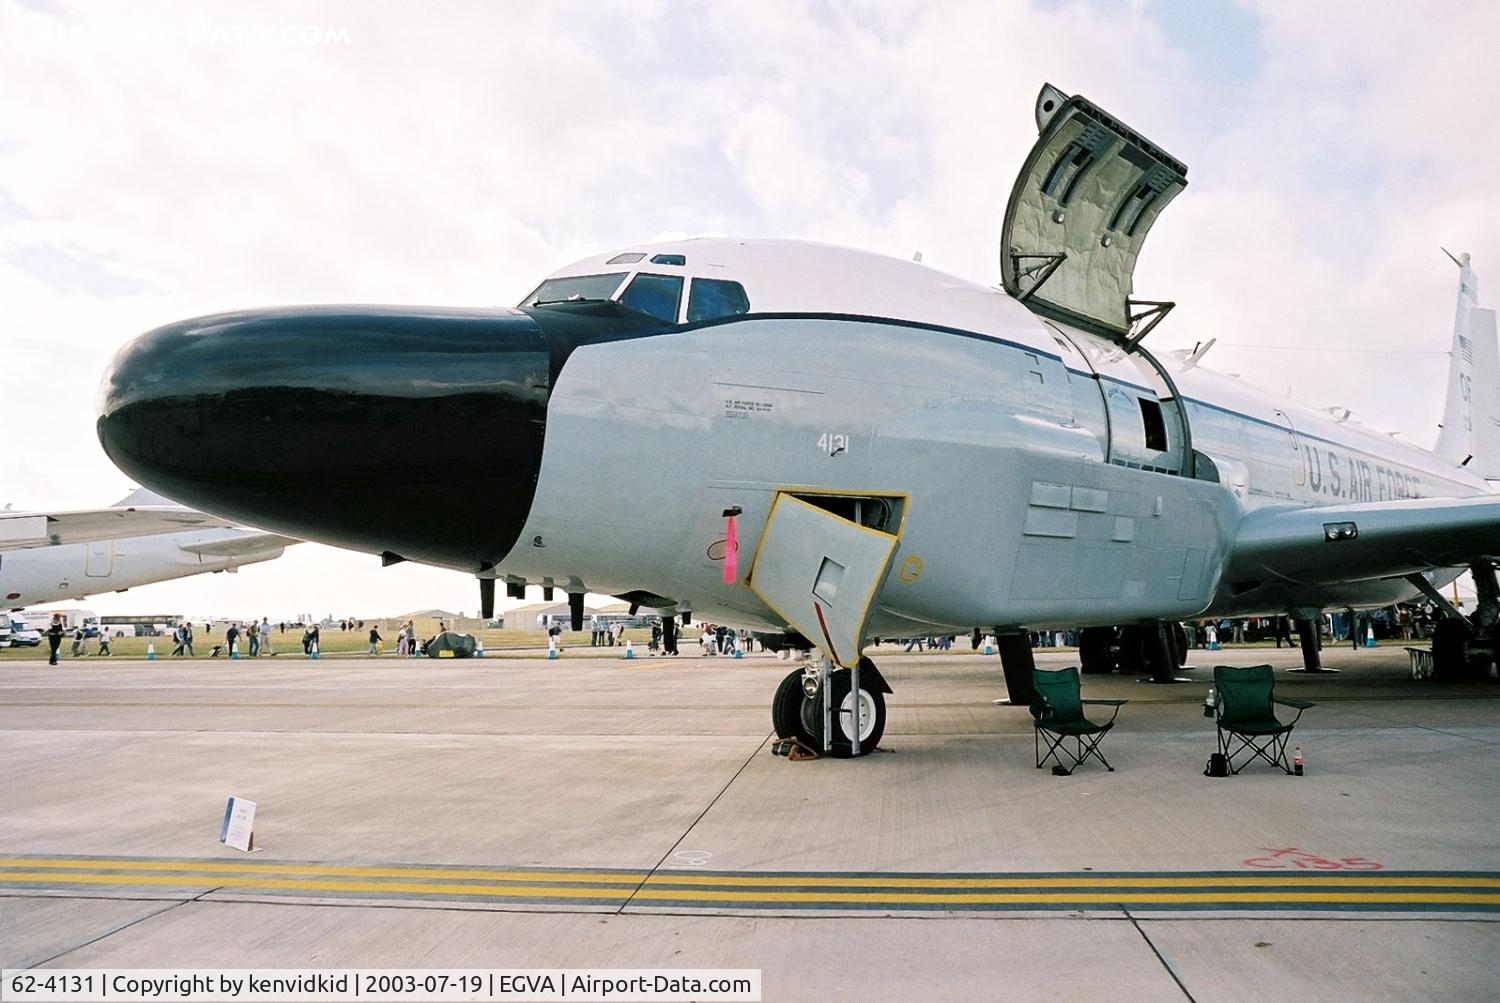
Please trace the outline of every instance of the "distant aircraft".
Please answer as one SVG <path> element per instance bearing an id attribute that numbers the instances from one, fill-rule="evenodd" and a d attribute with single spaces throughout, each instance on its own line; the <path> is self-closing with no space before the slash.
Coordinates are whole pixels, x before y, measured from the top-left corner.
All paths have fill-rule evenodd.
<path id="1" fill-rule="evenodd" d="M 0 608 L 15 610 L 42 603 L 89 596 L 208 572 L 235 571 L 241 566 L 275 559 L 298 540 L 271 533 L 230 528 L 226 521 L 186 507 L 140 489 L 109 508 L 51 513 L 0 511 Z"/>
<path id="2" fill-rule="evenodd" d="M 1011 697 L 1029 699 L 1030 655 L 1023 629 L 1082 627 L 1084 671 L 1141 667 L 1167 682 L 1180 657 L 1170 624 L 1199 616 L 1288 615 L 1300 622 L 1308 668 L 1319 668 L 1315 625 L 1325 608 L 1381 606 L 1422 595 L 1446 612 L 1433 646 L 1439 674 L 1455 679 L 1488 669 L 1500 607 L 1493 557 L 1500 551 L 1500 502 L 1485 478 L 1500 477 L 1500 371 L 1493 311 L 1478 309 L 1473 272 L 1463 258 L 1447 416 L 1435 453 L 1393 439 L 1326 410 L 1303 407 L 1203 369 L 1201 351 L 1153 355 L 1142 342 L 1173 304 L 1133 298 L 1134 262 L 1159 212 L 1187 185 L 1184 165 L 1090 102 L 1045 86 L 1035 105 L 1040 135 L 1013 187 L 1000 239 L 1003 290 L 986 288 L 913 262 L 817 244 L 781 241 L 670 240 L 589 258 L 553 273 L 514 310 L 335 306 L 240 311 L 178 322 L 142 335 L 119 353 L 104 381 L 98 431 L 108 455 L 131 476 L 212 512 L 343 547 L 475 573 L 487 608 L 497 579 L 516 597 L 529 585 L 567 590 L 579 628 L 585 591 L 721 623 L 800 635 L 823 653 L 822 668 L 789 674 L 772 701 L 777 732 L 843 756 L 867 753 L 880 740 L 889 685 L 862 652 L 868 637 L 996 630 Z M 270 470 L 216 463 L 268 440 L 301 444 L 291 461 Z M 1472 624 L 1438 590 L 1468 567 L 1480 596 Z"/>

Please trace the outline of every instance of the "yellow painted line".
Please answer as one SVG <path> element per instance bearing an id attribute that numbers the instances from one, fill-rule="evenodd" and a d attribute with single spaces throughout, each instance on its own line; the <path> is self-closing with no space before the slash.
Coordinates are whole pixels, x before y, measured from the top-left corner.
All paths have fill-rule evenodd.
<path id="1" fill-rule="evenodd" d="M 1418 893 L 1389 891 L 1372 894 L 1354 894 L 1331 891 L 1248 892 L 1068 892 L 949 894 L 910 892 L 831 892 L 748 890 L 670 889 L 643 889 L 633 897 L 657 901 L 721 903 L 807 903 L 881 905 L 1088 904 L 1353 904 L 1500 905 L 1500 895 L 1453 892 Z M 440 895 L 545 899 L 628 898 L 626 894 L 573 886 L 521 885 L 457 885 L 426 882 L 371 882 L 324 880 L 263 879 L 227 876 L 193 883 L 252 890 L 320 891 L 329 893 Z M 137 875 L 124 880 L 115 875 L 36 872 L 19 872 L 5 876 L 8 882 L 73 885 L 149 885 L 182 887 L 183 877 L 164 875 Z"/>
<path id="2" fill-rule="evenodd" d="M 424 882 L 365 882 L 310 879 L 306 880 L 218 876 L 196 881 L 185 880 L 193 876 L 142 875 L 122 876 L 98 874 L 62 874 L 42 872 L 20 872 L 6 875 L 2 883 L 30 883 L 96 885 L 146 885 L 181 887 L 185 884 L 211 884 L 226 888 L 265 889 L 361 893 L 448 894 L 501 897 L 572 898 L 605 898 L 622 901 L 630 895 L 624 890 L 579 888 L 572 886 L 553 887 L 530 885 L 458 885 Z"/>
<path id="3" fill-rule="evenodd" d="M 1287 873 L 1281 876 L 1261 875 L 1229 876 L 1183 876 L 1153 877 L 1149 875 L 1097 877 L 1082 876 L 978 878 L 826 876 L 802 877 L 776 875 L 765 878 L 742 875 L 692 876 L 675 873 L 668 875 L 653 875 L 645 885 L 670 884 L 754 886 L 917 888 L 1097 888 L 1166 887 L 1174 888 L 1279 886 L 1292 884 L 1400 887 L 1409 886 L 1500 887 L 1500 877 L 1472 878 L 1449 876 L 1427 878 L 1401 875 L 1359 877 L 1344 875 Z"/>
<path id="4" fill-rule="evenodd" d="M 842 875 L 728 874 L 699 874 L 687 871 L 660 872 L 648 878 L 647 872 L 538 871 L 467 868 L 331 865 L 260 862 L 183 861 L 0 857 L 0 868 L 35 868 L 105 871 L 177 872 L 206 874 L 276 874 L 345 877 L 576 883 L 723 886 L 727 887 L 880 888 L 984 889 L 989 888 L 1169 888 L 1278 886 L 1293 884 L 1312 886 L 1500 888 L 1500 876 L 1420 876 L 1374 872 L 1343 874 L 1298 872 L 1256 873 L 1242 875 L 1092 876 L 1087 875 L 979 877 Z M 0 883 L 8 875 L 0 869 Z"/>
<path id="5" fill-rule="evenodd" d="M 961 895 L 948 895 L 921 893 L 896 893 L 726 892 L 663 889 L 641 891 L 634 897 L 676 901 L 687 900 L 777 902 L 801 902 L 899 904 L 1055 904 L 1078 903 L 1118 904 L 1249 903 L 1289 903 L 1394 904 L 1402 903 L 1500 905 L 1500 896 L 1456 893 L 1409 893 L 1393 892 L 1369 895 L 1342 894 L 1335 892 L 1190 892 L 1168 893 L 1126 892 L 1117 894 L 1101 893 L 985 893 Z"/>
<path id="6" fill-rule="evenodd" d="M 296 874 L 375 878 L 440 878 L 460 880 L 585 882 L 604 884 L 638 884 L 647 877 L 647 872 L 550 872 L 453 868 L 393 867 L 285 864 L 267 862 L 243 863 L 207 861 L 193 862 L 142 860 L 0 858 L 0 868 L 49 868 L 98 871 L 187 872 L 211 875 L 240 873 L 263 874 Z M 10 875 L 0 869 L 0 883 Z"/>

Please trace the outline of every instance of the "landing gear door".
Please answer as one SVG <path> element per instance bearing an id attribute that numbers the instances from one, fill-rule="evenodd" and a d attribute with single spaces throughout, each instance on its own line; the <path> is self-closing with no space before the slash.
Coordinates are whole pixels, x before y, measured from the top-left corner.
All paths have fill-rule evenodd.
<path id="1" fill-rule="evenodd" d="M 887 573 L 898 540 L 895 534 L 868 526 L 795 495 L 783 491 L 776 496 L 750 570 L 749 587 L 795 629 L 820 647 L 838 666 L 853 667 L 860 657 L 868 611 Z"/>

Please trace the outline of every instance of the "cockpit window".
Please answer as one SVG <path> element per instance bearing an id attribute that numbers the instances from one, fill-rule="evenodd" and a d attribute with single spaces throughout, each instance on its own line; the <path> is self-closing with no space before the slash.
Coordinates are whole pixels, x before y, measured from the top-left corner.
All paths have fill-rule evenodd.
<path id="1" fill-rule="evenodd" d="M 676 322 L 683 284 L 683 277 L 641 273 L 634 278 L 618 300 L 622 305 L 670 322 Z"/>
<path id="2" fill-rule="evenodd" d="M 642 252 L 622 252 L 609 259 L 606 263 L 610 265 L 619 264 L 631 264 L 641 261 L 646 255 Z"/>
<path id="3" fill-rule="evenodd" d="M 650 259 L 653 264 L 676 266 L 686 266 L 686 256 L 681 254 L 660 253 L 655 255 Z"/>
<path id="4" fill-rule="evenodd" d="M 748 313 L 749 303 L 745 290 L 739 282 L 724 280 L 697 278 L 692 283 L 689 296 L 687 320 L 691 322 Z"/>
<path id="5" fill-rule="evenodd" d="M 522 307 L 572 301 L 601 301 L 610 299 L 627 273 L 618 272 L 595 275 L 552 278 L 545 281 L 518 305 Z"/>

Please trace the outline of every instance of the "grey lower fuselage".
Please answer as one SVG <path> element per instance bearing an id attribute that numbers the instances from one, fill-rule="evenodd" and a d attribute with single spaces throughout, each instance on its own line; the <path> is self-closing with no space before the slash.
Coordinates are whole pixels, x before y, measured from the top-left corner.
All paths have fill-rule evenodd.
<path id="1" fill-rule="evenodd" d="M 776 629 L 783 625 L 745 583 L 746 569 L 776 493 L 797 489 L 904 498 L 898 549 L 866 623 L 869 635 L 993 626 L 1059 627 L 1386 604 L 1416 594 L 1402 579 L 1316 585 L 1229 580 L 1233 539 L 1244 514 L 1264 506 L 1299 507 L 1411 497 L 1462 497 L 1485 492 L 1485 483 L 1413 446 L 1288 405 L 1186 365 L 1171 375 L 1180 396 L 1172 394 L 1143 354 L 1125 354 L 1098 338 L 1041 321 L 1018 340 L 917 323 L 840 315 L 751 315 L 649 336 L 585 345 L 572 352 L 553 387 L 535 498 L 517 544 L 495 571 L 501 577 L 605 594 L 654 593 L 703 619 Z M 724 510 L 739 507 L 740 569 L 733 585 L 723 582 Z M 1142 397 L 1162 407 L 1166 441 L 1150 441 L 1142 423 Z"/>

